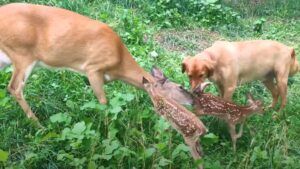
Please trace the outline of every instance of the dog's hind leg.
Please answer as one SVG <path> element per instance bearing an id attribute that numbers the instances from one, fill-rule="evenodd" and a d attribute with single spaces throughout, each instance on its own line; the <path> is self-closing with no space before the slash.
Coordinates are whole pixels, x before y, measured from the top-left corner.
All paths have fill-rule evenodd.
<path id="1" fill-rule="evenodd" d="M 287 88 L 288 76 L 289 70 L 285 70 L 283 71 L 279 71 L 276 75 L 277 85 L 279 93 L 279 95 L 281 98 L 281 103 L 279 111 L 280 111 L 285 107 L 287 100 Z"/>
<path id="2" fill-rule="evenodd" d="M 264 80 L 263 83 L 271 92 L 273 100 L 272 101 L 272 102 L 269 107 L 274 108 L 278 100 L 279 94 L 278 89 L 276 85 L 273 80 L 273 78 L 269 78 L 271 79 Z"/>

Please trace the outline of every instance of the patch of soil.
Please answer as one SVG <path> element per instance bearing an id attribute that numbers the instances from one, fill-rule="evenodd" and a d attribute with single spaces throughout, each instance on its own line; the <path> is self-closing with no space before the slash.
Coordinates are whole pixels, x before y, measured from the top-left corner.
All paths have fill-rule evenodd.
<path id="1" fill-rule="evenodd" d="M 215 41 L 220 40 L 224 40 L 224 38 L 220 35 L 218 33 L 203 29 L 195 29 L 193 30 L 186 30 L 182 31 L 170 30 L 165 30 L 155 35 L 155 40 L 164 48 L 169 51 L 174 52 L 179 52 L 187 54 L 195 54 L 211 46 Z"/>

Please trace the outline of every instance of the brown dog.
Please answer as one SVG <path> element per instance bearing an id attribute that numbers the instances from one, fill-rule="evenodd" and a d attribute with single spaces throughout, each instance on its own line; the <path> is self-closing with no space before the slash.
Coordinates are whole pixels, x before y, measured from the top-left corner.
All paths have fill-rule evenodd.
<path id="1" fill-rule="evenodd" d="M 190 82 L 193 89 L 207 78 L 216 83 L 221 93 L 221 96 L 227 100 L 231 100 L 232 95 L 237 85 L 246 82 L 256 80 L 262 80 L 266 87 L 271 91 L 273 99 L 271 107 L 275 106 L 280 95 L 281 99 L 281 103 L 280 110 L 285 107 L 286 103 L 287 87 L 288 76 L 294 75 L 299 69 L 299 65 L 296 58 L 294 49 L 278 42 L 267 40 L 254 40 L 250 41 L 233 42 L 221 41 L 216 42 L 210 47 L 193 57 L 186 57 L 182 63 L 182 72 L 186 72 L 189 77 Z M 276 84 L 274 81 L 276 78 Z"/>

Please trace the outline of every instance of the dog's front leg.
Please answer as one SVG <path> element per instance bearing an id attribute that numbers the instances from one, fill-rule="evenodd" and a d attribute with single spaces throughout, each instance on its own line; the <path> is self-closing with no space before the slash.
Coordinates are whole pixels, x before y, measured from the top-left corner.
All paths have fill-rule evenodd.
<path id="1" fill-rule="evenodd" d="M 232 84 L 224 86 L 224 95 L 223 96 L 224 100 L 229 101 L 230 101 L 232 100 L 232 96 L 234 92 L 236 87 L 236 83 L 232 83 Z"/>
<path id="2" fill-rule="evenodd" d="M 220 98 L 221 96 L 223 99 L 224 95 L 224 87 L 219 81 L 217 84 L 220 94 Z"/>

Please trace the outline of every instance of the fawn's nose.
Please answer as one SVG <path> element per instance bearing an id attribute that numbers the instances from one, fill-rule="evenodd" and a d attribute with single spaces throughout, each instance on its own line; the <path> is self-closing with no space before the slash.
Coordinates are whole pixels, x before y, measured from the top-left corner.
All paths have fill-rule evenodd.
<path id="1" fill-rule="evenodd" d="M 200 80 L 199 80 L 191 80 L 190 84 L 191 82 L 191 87 L 193 91 L 201 82 Z"/>

